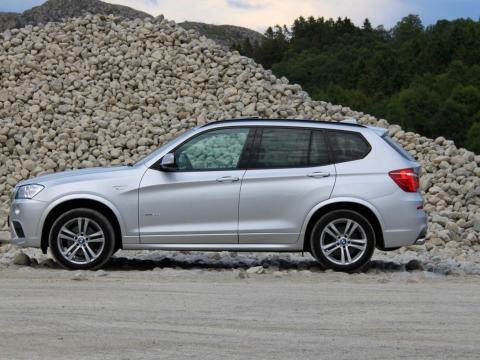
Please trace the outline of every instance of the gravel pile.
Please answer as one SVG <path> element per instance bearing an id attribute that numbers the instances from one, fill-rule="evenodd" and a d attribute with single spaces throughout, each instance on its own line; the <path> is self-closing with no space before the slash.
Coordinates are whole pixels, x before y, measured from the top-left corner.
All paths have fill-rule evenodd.
<path id="1" fill-rule="evenodd" d="M 162 17 L 130 21 L 110 16 L 88 16 L 59 23 L 9 30 L 0 35 L 0 229 L 5 230 L 11 189 L 18 181 L 44 173 L 84 167 L 103 166 L 132 162 L 189 128 L 216 120 L 247 116 L 314 119 L 336 121 L 355 116 L 360 123 L 388 127 L 392 136 L 424 165 L 421 181 L 426 200 L 425 207 L 431 217 L 427 244 L 402 250 L 387 256 L 401 256 L 404 252 L 419 251 L 429 261 L 451 259 L 459 264 L 465 261 L 477 261 L 480 250 L 480 156 L 466 150 L 456 148 L 453 142 L 442 138 L 430 139 L 404 131 L 398 126 L 348 108 L 310 99 L 299 85 L 291 84 L 284 78 L 277 78 L 250 59 L 228 51 L 191 30 L 187 31 Z"/>

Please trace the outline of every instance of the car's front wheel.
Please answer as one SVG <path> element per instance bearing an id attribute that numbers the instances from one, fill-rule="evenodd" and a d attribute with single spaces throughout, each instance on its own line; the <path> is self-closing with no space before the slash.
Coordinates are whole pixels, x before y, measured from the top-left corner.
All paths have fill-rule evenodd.
<path id="1" fill-rule="evenodd" d="M 49 239 L 49 245 L 52 253 L 58 263 L 64 267 L 71 269 L 97 269 L 106 263 L 112 255 L 115 248 L 115 240 L 113 227 L 107 218 L 99 212 L 92 209 L 82 208 L 67 211 L 58 217 L 51 229 Z"/>
<path id="2" fill-rule="evenodd" d="M 312 254 L 323 266 L 339 271 L 352 271 L 360 269 L 368 263 L 372 256 L 375 248 L 375 234 L 371 224 L 364 216 L 355 211 L 349 210 L 334 210 L 321 217 L 316 223 L 311 234 L 311 250 Z"/>

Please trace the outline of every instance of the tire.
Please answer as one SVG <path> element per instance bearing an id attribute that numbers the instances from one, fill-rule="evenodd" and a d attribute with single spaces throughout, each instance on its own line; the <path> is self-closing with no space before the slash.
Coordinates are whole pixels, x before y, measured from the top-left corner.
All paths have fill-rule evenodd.
<path id="1" fill-rule="evenodd" d="M 362 269 L 370 260 L 375 249 L 375 233 L 373 228 L 369 221 L 361 214 L 352 210 L 334 210 L 321 217 L 316 223 L 311 233 L 311 253 L 318 261 L 324 267 L 338 271 L 350 272 Z"/>
<path id="2" fill-rule="evenodd" d="M 49 245 L 52 253 L 56 261 L 64 268 L 78 270 L 97 269 L 104 265 L 111 257 L 115 248 L 115 241 L 114 230 L 108 219 L 101 213 L 92 209 L 84 208 L 69 210 L 58 217 L 51 228 L 49 236 Z"/>

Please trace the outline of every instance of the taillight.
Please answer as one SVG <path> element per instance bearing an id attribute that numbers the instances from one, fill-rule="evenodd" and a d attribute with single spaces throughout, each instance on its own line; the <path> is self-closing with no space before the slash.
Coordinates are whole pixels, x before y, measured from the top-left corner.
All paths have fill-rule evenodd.
<path id="1" fill-rule="evenodd" d="M 389 172 L 389 175 L 401 189 L 407 192 L 416 192 L 419 188 L 419 179 L 417 173 L 411 168 L 396 170 Z"/>

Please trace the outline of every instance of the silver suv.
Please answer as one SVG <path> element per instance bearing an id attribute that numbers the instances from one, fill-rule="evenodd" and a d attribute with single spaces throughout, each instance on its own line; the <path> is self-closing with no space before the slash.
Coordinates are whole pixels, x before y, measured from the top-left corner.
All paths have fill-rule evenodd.
<path id="1" fill-rule="evenodd" d="M 50 249 L 57 262 L 67 268 L 80 269 L 100 268 L 119 249 L 186 250 L 215 251 L 257 251 L 310 252 L 323 266 L 342 271 L 350 271 L 361 268 L 368 262 L 376 248 L 387 250 L 425 242 L 426 219 L 419 187 L 420 165 L 400 146 L 387 136 L 387 130 L 348 123 L 338 123 L 303 120 L 276 120 L 240 119 L 215 122 L 190 130 L 163 146 L 132 166 L 87 169 L 51 174 L 24 181 L 15 187 L 9 220 L 14 244 L 25 247 L 39 247 L 45 252 Z"/>

